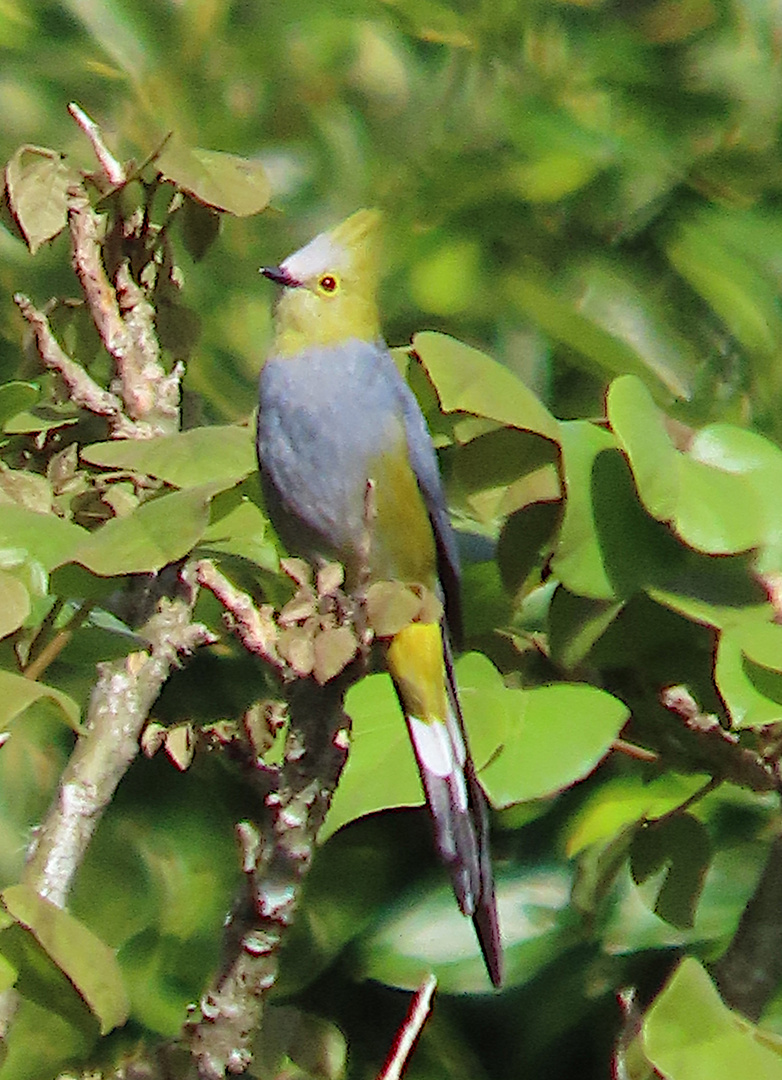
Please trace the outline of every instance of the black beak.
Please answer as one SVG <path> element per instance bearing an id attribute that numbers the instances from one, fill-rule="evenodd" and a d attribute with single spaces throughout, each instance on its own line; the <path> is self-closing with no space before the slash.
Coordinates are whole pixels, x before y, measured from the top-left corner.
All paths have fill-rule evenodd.
<path id="1" fill-rule="evenodd" d="M 259 272 L 270 280 L 280 285 L 287 287 L 297 287 L 302 284 L 297 280 L 287 271 L 281 267 L 262 267 Z"/>

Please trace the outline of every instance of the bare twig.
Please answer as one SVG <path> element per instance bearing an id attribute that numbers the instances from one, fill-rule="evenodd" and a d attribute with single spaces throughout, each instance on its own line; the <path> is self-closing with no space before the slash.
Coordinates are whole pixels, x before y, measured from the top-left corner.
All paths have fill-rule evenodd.
<path id="1" fill-rule="evenodd" d="M 14 297 L 14 301 L 34 332 L 39 355 L 46 367 L 59 373 L 67 387 L 69 399 L 76 405 L 91 412 L 108 418 L 114 435 L 120 437 L 134 437 L 135 425 L 125 416 L 121 399 L 116 395 L 104 389 L 77 363 L 66 354 L 53 334 L 46 315 L 35 307 L 26 295 L 17 292 Z"/>
<path id="2" fill-rule="evenodd" d="M 98 331 L 115 364 L 124 406 L 133 421 L 149 424 L 149 435 L 170 433 L 178 429 L 178 405 L 180 369 L 167 376 L 159 358 L 159 347 L 153 331 L 150 307 L 142 291 L 133 282 L 125 262 L 117 274 L 119 298 L 107 274 L 102 260 L 101 247 L 104 218 L 94 211 L 83 187 L 71 189 L 69 200 L 69 220 L 74 268 L 78 276 Z"/>
<path id="3" fill-rule="evenodd" d="M 378 1080 L 399 1080 L 431 1009 L 431 1004 L 437 981 L 434 975 L 430 974 L 419 987 L 413 998 L 405 1020 L 397 1032 L 391 1052 L 382 1070 L 378 1076 Z"/>
<path id="4" fill-rule="evenodd" d="M 124 168 L 111 153 L 106 146 L 101 132 L 98 126 L 80 107 L 77 103 L 71 102 L 68 106 L 68 111 L 87 137 L 109 183 L 115 187 L 120 187 L 125 183 L 127 178 Z"/>
<path id="5" fill-rule="evenodd" d="M 702 711 L 685 686 L 673 686 L 663 689 L 660 696 L 663 705 L 682 719 L 687 728 L 698 737 L 698 753 L 718 782 L 727 780 L 757 792 L 781 790 L 780 778 L 775 763 L 766 761 L 753 749 L 741 746 L 737 734 L 722 727 L 716 716 Z"/>
<path id="6" fill-rule="evenodd" d="M 210 560 L 201 560 L 194 564 L 195 577 L 198 583 L 212 592 L 224 607 L 231 625 L 248 651 L 262 658 L 282 673 L 285 665 L 278 653 L 276 645 L 278 633 L 273 617 L 273 607 L 267 604 L 258 609 L 249 595 L 236 587 L 225 578 Z"/>

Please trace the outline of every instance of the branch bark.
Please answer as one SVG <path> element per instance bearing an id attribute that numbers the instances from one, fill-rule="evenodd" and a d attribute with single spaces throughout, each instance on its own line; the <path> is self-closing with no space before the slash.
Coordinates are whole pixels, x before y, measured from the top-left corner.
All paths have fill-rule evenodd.
<path id="1" fill-rule="evenodd" d="M 252 1040 L 260 1024 L 265 998 L 277 980 L 280 947 L 296 912 L 302 884 L 314 856 L 317 833 L 324 818 L 347 756 L 347 719 L 341 706 L 345 683 L 339 679 L 322 687 L 302 679 L 293 689 L 289 703 L 290 723 L 284 759 L 272 790 L 267 793 L 258 823 L 239 826 L 246 884 L 226 931 L 224 964 L 217 982 L 202 998 L 200 1019 L 189 1026 L 186 1033 L 201 1080 L 222 1080 L 227 1073 L 243 1073 L 252 1060 Z"/>
<path id="2" fill-rule="evenodd" d="M 91 696 L 86 723 L 61 778 L 53 805 L 37 832 L 29 851 L 23 881 L 59 907 L 65 906 L 76 873 L 96 828 L 120 781 L 139 751 L 139 737 L 149 711 L 180 655 L 215 639 L 206 628 L 191 621 L 193 597 L 160 600 L 158 610 L 140 633 L 150 642 L 150 650 L 135 652 L 120 660 L 100 665 L 97 680 Z"/>

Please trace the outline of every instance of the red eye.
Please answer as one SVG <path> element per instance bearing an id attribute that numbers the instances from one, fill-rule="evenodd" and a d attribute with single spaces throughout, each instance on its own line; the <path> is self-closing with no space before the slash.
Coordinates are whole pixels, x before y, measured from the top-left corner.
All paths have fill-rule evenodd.
<path id="1" fill-rule="evenodd" d="M 322 290 L 327 293 L 333 293 L 337 288 L 337 281 L 333 276 L 325 275 L 319 281 L 319 285 Z"/>

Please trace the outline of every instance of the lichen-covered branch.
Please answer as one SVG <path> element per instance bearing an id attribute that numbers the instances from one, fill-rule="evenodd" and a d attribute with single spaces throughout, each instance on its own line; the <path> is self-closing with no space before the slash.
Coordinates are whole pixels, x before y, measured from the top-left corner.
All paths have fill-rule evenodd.
<path id="1" fill-rule="evenodd" d="M 218 981 L 202 998 L 200 1019 L 188 1027 L 190 1046 L 202 1080 L 221 1080 L 227 1074 L 244 1073 L 251 1060 L 251 1044 L 261 1019 L 265 996 L 276 982 L 280 948 L 295 914 L 302 883 L 314 855 L 316 837 L 347 756 L 346 719 L 341 705 L 344 688 L 338 679 L 324 687 L 301 679 L 290 698 L 290 723 L 285 754 L 274 788 L 268 792 L 257 824 L 243 824 L 240 829 L 246 885 L 226 932 L 225 962 Z"/>
<path id="2" fill-rule="evenodd" d="M 132 653 L 123 659 L 100 665 L 97 681 L 92 693 L 84 730 L 79 736 L 70 759 L 61 777 L 54 802 L 46 818 L 37 831 L 29 852 L 23 880 L 58 906 L 64 907 L 76 873 L 94 832 L 120 781 L 139 751 L 139 736 L 151 707 L 180 656 L 213 639 L 211 633 L 202 626 L 192 622 L 192 599 L 160 599 L 158 611 L 140 633 L 149 641 L 149 649 Z"/>

